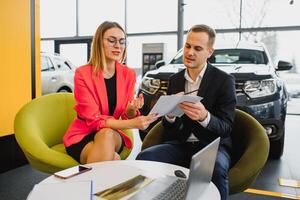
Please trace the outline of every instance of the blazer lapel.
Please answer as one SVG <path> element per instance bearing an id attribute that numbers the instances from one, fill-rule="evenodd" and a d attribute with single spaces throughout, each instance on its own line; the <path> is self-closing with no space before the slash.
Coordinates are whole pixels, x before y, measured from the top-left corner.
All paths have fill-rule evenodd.
<path id="1" fill-rule="evenodd" d="M 174 86 L 172 87 L 176 88 L 175 94 L 176 93 L 178 93 L 183 91 L 184 93 L 185 91 L 185 82 L 186 80 L 184 76 L 185 72 L 186 69 L 185 69 L 180 72 L 180 76 L 178 76 L 178 81 L 177 79 L 175 83 L 178 83 Z"/>
<path id="2" fill-rule="evenodd" d="M 92 76 L 95 83 L 96 90 L 98 94 L 98 98 L 100 99 L 100 105 L 101 111 L 100 109 L 101 114 L 106 115 L 110 114 L 109 113 L 108 100 L 105 83 L 104 78 L 101 70 L 98 74 L 98 76 Z"/>
<path id="3" fill-rule="evenodd" d="M 205 72 L 202 78 L 198 93 L 197 94 L 197 95 L 202 97 L 206 95 L 205 94 L 208 88 L 210 82 L 214 81 L 210 79 L 213 77 L 209 74 L 211 74 L 211 68 L 210 64 L 207 64 L 207 67 Z"/>

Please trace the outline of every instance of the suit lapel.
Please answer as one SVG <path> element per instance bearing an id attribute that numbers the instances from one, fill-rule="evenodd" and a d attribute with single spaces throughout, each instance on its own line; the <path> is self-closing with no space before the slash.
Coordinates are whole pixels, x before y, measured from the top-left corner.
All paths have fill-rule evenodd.
<path id="1" fill-rule="evenodd" d="M 207 67 L 205 72 L 202 78 L 198 93 L 197 94 L 197 95 L 202 97 L 206 95 L 205 94 L 209 86 L 209 83 L 214 80 L 211 80 L 212 76 L 210 75 L 211 73 L 211 68 L 210 64 L 207 64 Z"/>
<path id="2" fill-rule="evenodd" d="M 185 72 L 186 69 L 185 69 L 180 72 L 180 76 L 179 76 L 177 81 L 176 79 L 175 85 L 176 83 L 175 87 L 176 89 L 175 93 L 182 92 L 182 91 L 185 92 L 185 82 L 186 80 L 184 76 Z"/>

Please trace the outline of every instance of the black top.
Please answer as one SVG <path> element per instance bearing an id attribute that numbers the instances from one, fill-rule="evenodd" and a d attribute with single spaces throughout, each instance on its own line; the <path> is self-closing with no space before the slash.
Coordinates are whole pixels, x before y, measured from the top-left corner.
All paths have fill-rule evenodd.
<path id="1" fill-rule="evenodd" d="M 116 94 L 116 71 L 113 76 L 109 79 L 104 79 L 105 81 L 106 88 L 108 100 L 109 108 L 109 115 L 112 116 L 114 112 L 116 105 L 117 101 Z"/>

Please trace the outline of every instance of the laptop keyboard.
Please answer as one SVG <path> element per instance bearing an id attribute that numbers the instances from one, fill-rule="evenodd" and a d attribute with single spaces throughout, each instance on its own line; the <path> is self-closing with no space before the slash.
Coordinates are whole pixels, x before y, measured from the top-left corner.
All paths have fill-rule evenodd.
<path id="1" fill-rule="evenodd" d="M 183 200 L 184 198 L 185 193 L 187 184 L 187 181 L 184 179 L 177 179 L 177 180 L 173 182 L 170 186 L 163 191 L 157 196 L 153 199 L 156 200 Z"/>

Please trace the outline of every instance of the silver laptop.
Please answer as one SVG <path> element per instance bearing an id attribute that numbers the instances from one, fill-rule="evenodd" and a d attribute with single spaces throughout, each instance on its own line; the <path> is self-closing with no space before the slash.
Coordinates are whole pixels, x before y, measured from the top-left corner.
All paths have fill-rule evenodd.
<path id="1" fill-rule="evenodd" d="M 128 199 L 133 200 L 141 199 L 145 200 L 147 199 L 164 200 L 179 200 L 183 199 L 190 200 L 195 200 L 199 198 L 204 190 L 209 186 L 212 176 L 214 168 L 215 162 L 220 140 L 220 138 L 218 138 L 195 154 L 193 155 L 192 160 L 190 166 L 190 172 L 187 180 L 173 176 L 168 176 L 157 179 L 145 187 L 140 190 L 134 195 Z"/>

